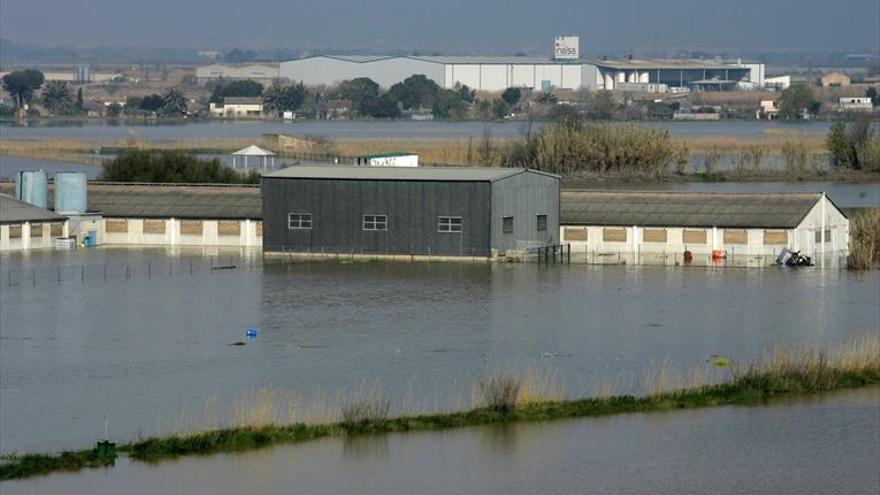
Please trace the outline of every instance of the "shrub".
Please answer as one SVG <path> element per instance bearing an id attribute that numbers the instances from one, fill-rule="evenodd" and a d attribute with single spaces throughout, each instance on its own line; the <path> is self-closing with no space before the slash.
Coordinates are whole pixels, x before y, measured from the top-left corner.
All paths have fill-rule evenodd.
<path id="1" fill-rule="evenodd" d="M 848 258 L 848 268 L 858 270 L 865 270 L 870 269 L 872 263 L 877 253 L 877 245 L 880 240 L 880 211 L 875 210 L 868 213 L 864 213 L 857 216 L 850 222 L 850 252 Z"/>
<path id="2" fill-rule="evenodd" d="M 118 182 L 175 183 L 258 184 L 260 179 L 260 172 L 253 171 L 246 174 L 240 173 L 222 165 L 216 159 L 208 161 L 199 159 L 193 155 L 177 151 L 132 151 L 124 153 L 105 165 L 99 180 Z"/>
<path id="3" fill-rule="evenodd" d="M 510 374 L 502 373 L 489 376 L 479 382 L 479 387 L 480 397 L 484 405 L 490 409 L 498 412 L 505 413 L 511 412 L 516 408 L 522 383 L 520 379 Z"/>
<path id="4" fill-rule="evenodd" d="M 378 387 L 374 387 L 371 392 L 365 393 L 362 385 L 351 399 L 343 403 L 341 407 L 341 414 L 343 426 L 350 429 L 366 425 L 372 423 L 384 421 L 388 418 L 390 409 L 390 400 L 386 398 Z"/>

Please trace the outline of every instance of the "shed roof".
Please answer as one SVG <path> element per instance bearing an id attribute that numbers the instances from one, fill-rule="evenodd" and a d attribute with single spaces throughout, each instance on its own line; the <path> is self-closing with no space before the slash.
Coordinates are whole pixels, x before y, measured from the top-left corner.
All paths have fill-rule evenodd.
<path id="1" fill-rule="evenodd" d="M 260 156 L 274 156 L 273 152 L 269 151 L 255 145 L 251 145 L 239 150 L 232 153 L 232 155 Z"/>
<path id="2" fill-rule="evenodd" d="M 562 192 L 561 223 L 588 225 L 698 227 L 757 228 L 795 228 L 822 197 L 822 193 L 702 193 L 619 191 Z"/>
<path id="3" fill-rule="evenodd" d="M 269 178 L 318 179 L 343 180 L 386 180 L 419 181 L 478 182 L 492 182 L 522 173 L 531 172 L 556 178 L 560 176 L 528 169 L 516 168 L 462 167 L 367 167 L 345 166 L 292 166 L 263 176 Z"/>
<path id="4" fill-rule="evenodd" d="M 13 224 L 27 222 L 43 222 L 62 221 L 65 217 L 48 210 L 30 204 L 19 200 L 9 195 L 0 194 L 0 224 Z"/>
<path id="5" fill-rule="evenodd" d="M 88 210 L 100 212 L 109 217 L 167 218 L 216 219 L 260 219 L 262 207 L 259 187 L 255 185 L 247 186 L 240 185 L 230 186 L 218 185 L 134 184 L 88 183 Z"/>

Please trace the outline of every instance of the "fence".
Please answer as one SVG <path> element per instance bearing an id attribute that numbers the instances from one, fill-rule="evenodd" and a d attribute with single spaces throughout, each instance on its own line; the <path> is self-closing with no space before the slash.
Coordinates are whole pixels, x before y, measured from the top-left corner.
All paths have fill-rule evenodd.
<path id="1" fill-rule="evenodd" d="M 12 268 L 7 268 L 0 270 L 1 283 L 8 288 L 26 286 L 33 286 L 49 284 L 70 284 L 105 283 L 111 281 L 123 280 L 164 278 L 176 276 L 186 276 L 202 273 L 219 273 L 230 271 L 253 269 L 262 266 L 262 253 L 243 253 L 239 255 L 218 255 L 203 257 L 171 257 L 130 261 L 117 261 L 104 263 L 62 264 L 47 266 Z"/>

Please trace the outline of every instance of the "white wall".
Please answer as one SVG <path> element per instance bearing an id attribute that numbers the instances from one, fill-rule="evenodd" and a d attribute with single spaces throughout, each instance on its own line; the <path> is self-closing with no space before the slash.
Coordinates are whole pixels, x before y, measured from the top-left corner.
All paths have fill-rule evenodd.
<path id="1" fill-rule="evenodd" d="M 280 63 L 280 76 L 294 81 L 300 81 L 308 85 L 315 85 L 324 84 L 329 85 L 359 77 L 367 77 L 378 83 L 382 88 L 387 88 L 415 74 L 422 74 L 441 85 L 445 85 L 444 74 L 444 65 L 420 60 L 399 57 L 360 63 L 320 56 L 316 57 L 284 62 Z"/>
<path id="2" fill-rule="evenodd" d="M 168 219 L 114 218 L 101 221 L 100 243 L 110 245 L 141 245 L 164 246 L 217 246 L 258 247 L 262 246 L 262 235 L 258 235 L 259 221 L 251 220 L 238 220 L 239 226 L 239 235 L 219 235 L 219 220 L 201 220 L 202 226 L 202 234 L 181 234 L 181 227 L 182 220 L 174 218 Z M 144 233 L 144 221 L 160 221 L 165 222 L 165 233 Z M 128 229 L 126 233 L 107 232 L 106 227 L 107 220 L 114 221 L 126 220 Z"/>
<path id="3" fill-rule="evenodd" d="M 68 228 L 67 221 L 62 222 L 62 231 L 60 236 L 51 236 L 51 223 L 44 223 L 42 222 L 33 224 L 39 231 L 43 235 L 37 236 L 31 236 L 31 223 L 27 222 L 11 225 L 0 225 L 0 251 L 22 251 L 40 249 L 54 249 L 54 237 L 66 237 L 68 234 Z M 21 231 L 20 236 L 14 238 L 10 237 L 10 230 L 14 227 L 20 227 Z"/>

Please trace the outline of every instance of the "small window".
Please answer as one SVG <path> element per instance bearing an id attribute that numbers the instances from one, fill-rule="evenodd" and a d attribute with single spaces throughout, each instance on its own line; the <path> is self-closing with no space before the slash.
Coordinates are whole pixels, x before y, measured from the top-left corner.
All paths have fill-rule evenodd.
<path id="1" fill-rule="evenodd" d="M 546 231 L 547 229 L 547 215 L 537 215 L 537 231 L 542 232 Z"/>
<path id="2" fill-rule="evenodd" d="M 514 233 L 514 217 L 510 216 L 508 217 L 503 217 L 502 228 L 503 233 Z"/>
<path id="3" fill-rule="evenodd" d="M 363 230 L 370 231 L 387 231 L 387 215 L 363 215 Z"/>
<path id="4" fill-rule="evenodd" d="M 307 213 L 289 213 L 288 220 L 288 225 L 289 229 L 294 230 L 311 230 L 312 226 L 312 215 Z"/>
<path id="5" fill-rule="evenodd" d="M 463 227 L 462 217 L 439 216 L 438 219 L 438 232 L 445 233 L 458 233 L 462 232 L 462 225 Z"/>

